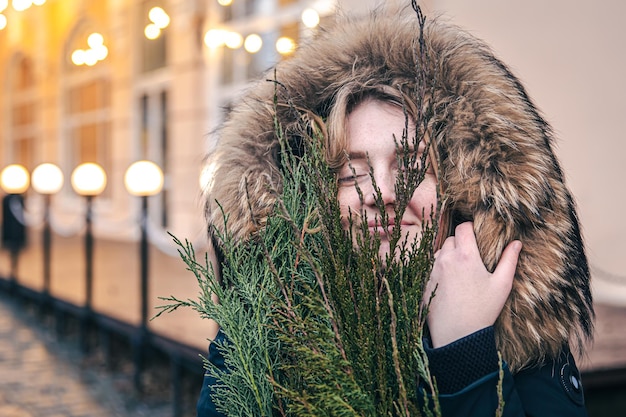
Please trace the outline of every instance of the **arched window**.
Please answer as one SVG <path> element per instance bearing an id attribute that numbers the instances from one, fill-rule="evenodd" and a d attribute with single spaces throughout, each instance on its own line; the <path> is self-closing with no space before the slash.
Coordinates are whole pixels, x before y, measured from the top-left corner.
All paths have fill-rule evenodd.
<path id="1" fill-rule="evenodd" d="M 111 78 L 106 63 L 108 50 L 106 40 L 103 35 L 88 24 L 82 24 L 76 28 L 66 45 L 66 56 L 63 78 L 63 156 L 62 161 L 65 172 L 70 172 L 81 163 L 90 162 L 99 163 L 107 173 L 111 173 L 112 166 L 111 121 Z M 105 191 L 105 196 L 111 196 L 111 183 Z"/>
<path id="2" fill-rule="evenodd" d="M 142 72 L 150 72 L 165 67 L 167 62 L 167 35 L 170 18 L 168 13 L 168 9 L 164 1 L 160 0 L 145 0 L 140 3 L 140 25 L 137 26 L 141 51 L 141 55 L 140 67 Z"/>
<path id="3" fill-rule="evenodd" d="M 38 125 L 37 120 L 37 92 L 32 59 L 22 55 L 17 55 L 9 69 L 8 114 L 8 139 L 6 143 L 6 163 L 18 163 L 24 166 L 30 171 L 35 167 L 36 158 L 35 151 L 35 145 Z"/>
<path id="4" fill-rule="evenodd" d="M 135 133 L 135 146 L 131 150 L 134 159 L 148 159 L 160 166 L 166 179 L 169 175 L 170 143 L 169 135 L 170 125 L 169 115 L 171 74 L 168 66 L 167 39 L 171 11 L 166 0 L 143 0 L 138 4 L 139 10 L 139 23 L 136 35 L 140 51 L 134 87 L 135 102 L 138 116 Z M 164 228 L 168 227 L 169 221 L 168 209 L 169 205 L 168 185 L 167 180 L 164 187 L 150 207 L 151 217 L 159 219 L 157 223 Z"/>

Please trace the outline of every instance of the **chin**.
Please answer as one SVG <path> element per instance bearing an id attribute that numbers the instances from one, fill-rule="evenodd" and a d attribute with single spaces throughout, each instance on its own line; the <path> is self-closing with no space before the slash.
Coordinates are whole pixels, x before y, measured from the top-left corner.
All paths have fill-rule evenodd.
<path id="1" fill-rule="evenodd" d="M 402 246 L 406 243 L 406 249 L 405 256 L 407 257 L 411 255 L 413 244 L 413 242 L 417 242 L 419 244 L 421 237 L 421 229 L 419 232 L 413 231 L 407 231 L 399 241 L 396 245 L 394 249 L 394 254 L 393 258 L 397 261 L 401 260 L 400 259 L 400 255 Z M 381 240 L 379 251 L 379 255 L 384 263 L 387 256 L 391 251 L 390 242 L 386 240 Z"/>
<path id="2" fill-rule="evenodd" d="M 385 241 L 381 241 L 379 249 L 379 255 L 383 263 L 385 263 L 388 253 L 389 255 L 390 250 L 390 246 L 389 242 Z M 397 252 L 395 256 L 396 259 L 397 257 Z"/>

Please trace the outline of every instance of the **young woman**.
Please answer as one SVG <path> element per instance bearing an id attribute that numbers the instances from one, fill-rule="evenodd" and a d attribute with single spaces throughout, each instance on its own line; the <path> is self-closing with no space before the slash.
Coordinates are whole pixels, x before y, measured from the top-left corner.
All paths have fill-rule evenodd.
<path id="1" fill-rule="evenodd" d="M 504 359 L 502 392 L 504 416 L 586 416 L 582 387 L 570 344 L 581 351 L 585 339 L 591 337 L 593 313 L 588 269 L 574 204 L 552 149 L 553 134 L 517 79 L 486 45 L 458 28 L 429 20 L 422 29 L 412 9 L 400 10 L 380 10 L 360 18 L 344 18 L 299 49 L 295 56 L 277 65 L 274 77 L 281 88 L 270 82 L 258 82 L 243 97 L 222 127 L 212 159 L 217 162 L 214 180 L 206 199 L 208 222 L 219 231 L 224 229 L 223 212 L 229 216 L 227 226 L 236 240 L 246 241 L 261 229 L 274 208 L 275 196 L 268 187 L 280 188 L 279 145 L 274 128 L 275 117 L 280 120 L 287 136 L 300 134 L 293 108 L 308 112 L 325 122 L 327 160 L 337 172 L 338 196 L 346 229 L 349 217 L 367 216 L 370 232 L 381 237 L 380 256 L 385 257 L 391 250 L 386 240 L 391 230 L 399 226 L 404 239 L 418 238 L 440 194 L 446 201 L 439 230 L 442 234 L 427 291 L 435 291 L 427 321 L 429 333 L 425 343 L 431 371 L 437 382 L 443 416 L 493 416 L 499 404 L 497 385 L 499 376 L 498 351 Z M 398 142 L 408 122 L 409 131 L 419 126 L 427 112 L 424 138 L 412 152 L 429 152 L 429 170 L 411 198 L 401 219 L 390 218 L 386 229 L 379 220 L 382 215 L 372 187 L 372 177 L 390 217 L 397 199 L 393 189 L 398 173 Z M 198 406 L 198 416 L 219 416 L 211 398 L 211 381 L 206 379 Z M 218 351 L 211 345 L 208 359 L 220 368 L 224 365 Z"/>

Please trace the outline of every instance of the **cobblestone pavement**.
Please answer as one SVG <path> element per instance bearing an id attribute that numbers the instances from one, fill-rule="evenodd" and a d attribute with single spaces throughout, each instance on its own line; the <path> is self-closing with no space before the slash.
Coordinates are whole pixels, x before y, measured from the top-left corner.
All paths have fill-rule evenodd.
<path id="1" fill-rule="evenodd" d="M 127 382 L 92 365 L 94 361 L 81 354 L 75 344 L 57 340 L 54 332 L 46 329 L 45 317 L 32 310 L 30 312 L 7 295 L 1 292 L 0 297 L 0 417 L 113 417 L 140 416 L 163 417 L 171 415 L 171 409 L 165 400 L 155 404 L 146 404 L 129 394 L 133 389 L 124 386 Z"/>

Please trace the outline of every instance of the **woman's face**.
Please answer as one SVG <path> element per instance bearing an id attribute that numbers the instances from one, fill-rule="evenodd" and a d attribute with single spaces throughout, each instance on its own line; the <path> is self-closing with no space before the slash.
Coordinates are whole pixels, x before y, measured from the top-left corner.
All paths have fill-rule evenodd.
<path id="1" fill-rule="evenodd" d="M 432 209 L 436 207 L 437 191 L 437 181 L 433 170 L 429 169 L 408 204 L 402 219 L 395 219 L 395 187 L 398 170 L 398 149 L 395 142 L 400 143 L 405 125 L 405 116 L 401 107 L 385 102 L 372 99 L 366 99 L 355 107 L 347 119 L 347 151 L 350 159 L 340 170 L 338 176 L 339 185 L 338 194 L 343 224 L 347 229 L 349 213 L 352 212 L 354 229 L 359 230 L 362 216 L 366 216 L 370 233 L 379 235 L 381 243 L 379 253 L 383 261 L 390 250 L 389 239 L 393 228 L 400 226 L 401 236 L 409 243 L 421 237 L 423 221 L 430 222 Z M 385 211 L 388 216 L 388 230 L 381 226 L 381 213 L 376 204 L 375 192 L 370 175 L 370 166 L 372 167 L 374 180 L 380 191 Z M 419 155 L 423 152 L 425 145 L 422 140 L 417 151 Z M 409 143 L 414 128 L 409 124 Z M 355 184 L 357 184 L 363 195 L 361 200 Z"/>

